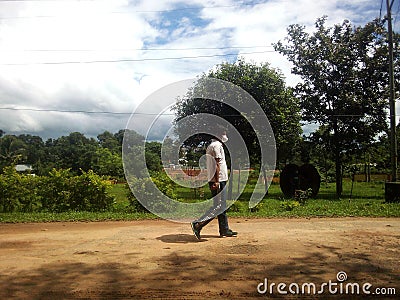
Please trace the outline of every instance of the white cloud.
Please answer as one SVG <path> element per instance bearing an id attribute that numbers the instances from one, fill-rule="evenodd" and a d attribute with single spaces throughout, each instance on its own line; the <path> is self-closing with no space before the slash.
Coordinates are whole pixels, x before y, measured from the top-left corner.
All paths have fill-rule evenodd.
<path id="1" fill-rule="evenodd" d="M 164 58 L 183 57 L 194 57 L 235 52 L 256 62 L 267 62 L 283 71 L 290 86 L 300 80 L 290 73 L 291 64 L 280 54 L 272 52 L 271 44 L 284 38 L 288 24 L 302 23 L 312 32 L 315 19 L 326 14 L 330 25 L 346 19 L 362 24 L 379 15 L 379 4 L 371 0 L 338 1 L 284 0 L 271 0 L 259 4 L 238 6 L 238 2 L 231 0 L 193 1 L 189 4 L 181 0 L 167 1 L 117 1 L 97 0 L 93 1 L 52 1 L 0 2 L 0 106 L 41 109 L 131 112 L 148 94 L 169 83 L 201 74 L 224 60 L 231 60 L 235 57 L 215 57 L 174 60 Z M 100 115 L 69 113 L 13 111 L 0 110 L 0 128 L 7 132 L 40 134 L 47 138 L 75 131 L 95 135 L 105 130 L 116 131 L 125 126 L 128 116 L 122 115 Z M 262 48 L 222 49 L 203 49 L 208 48 L 222 48 L 234 46 L 250 47 L 255 46 L 266 46 Z"/>

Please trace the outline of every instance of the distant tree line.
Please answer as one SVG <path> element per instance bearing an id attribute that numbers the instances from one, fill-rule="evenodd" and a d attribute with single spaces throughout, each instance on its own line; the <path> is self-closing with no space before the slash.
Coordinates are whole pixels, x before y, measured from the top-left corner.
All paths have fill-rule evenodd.
<path id="1" fill-rule="evenodd" d="M 93 170 L 96 174 L 109 176 L 121 180 L 124 176 L 122 160 L 122 146 L 125 129 L 114 133 L 106 131 L 98 135 L 97 138 L 87 137 L 83 134 L 79 132 L 75 132 L 71 133 L 67 136 L 62 136 L 55 139 L 51 138 L 45 141 L 39 136 L 26 134 L 18 135 L 9 135 L 1 129 L 0 140 L 0 173 L 2 173 L 5 167 L 12 165 L 21 164 L 30 165 L 36 175 L 46 175 L 53 169 L 68 169 L 76 175 Z M 158 171 L 162 169 L 160 156 L 161 150 L 161 144 L 157 142 L 146 142 L 146 156 L 148 168 L 154 171 Z M 137 135 L 139 139 L 144 140 L 144 137 Z"/>

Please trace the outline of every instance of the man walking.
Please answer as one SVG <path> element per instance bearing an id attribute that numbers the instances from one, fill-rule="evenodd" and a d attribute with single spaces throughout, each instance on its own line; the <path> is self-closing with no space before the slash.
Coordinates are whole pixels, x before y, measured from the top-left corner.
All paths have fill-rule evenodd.
<path id="1" fill-rule="evenodd" d="M 224 129 L 219 128 L 216 134 L 216 138 L 212 139 L 210 144 L 207 148 L 206 152 L 207 156 L 207 170 L 209 181 L 209 185 L 213 198 L 214 206 L 197 220 L 192 222 L 191 224 L 193 232 L 197 239 L 201 239 L 200 233 L 203 227 L 213 220 L 218 215 L 219 232 L 221 237 L 229 237 L 236 236 L 238 233 L 231 230 L 228 225 L 228 219 L 226 213 L 226 192 L 225 187 L 228 180 L 228 172 L 223 145 L 228 139 L 228 138 Z"/>

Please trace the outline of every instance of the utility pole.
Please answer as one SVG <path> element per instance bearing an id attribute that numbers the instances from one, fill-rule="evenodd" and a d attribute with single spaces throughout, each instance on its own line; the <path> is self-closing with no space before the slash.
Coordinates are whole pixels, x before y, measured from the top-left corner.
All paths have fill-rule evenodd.
<path id="1" fill-rule="evenodd" d="M 394 0 L 392 0 L 389 4 L 389 0 L 386 0 L 387 8 L 388 30 L 388 38 L 389 60 L 389 94 L 390 116 L 390 138 L 391 160 L 391 174 L 392 176 L 391 181 L 396 183 L 397 177 L 397 152 L 396 129 L 396 122 L 395 118 L 396 114 L 395 107 L 394 77 L 393 58 L 393 36 L 392 21 L 391 10 Z"/>

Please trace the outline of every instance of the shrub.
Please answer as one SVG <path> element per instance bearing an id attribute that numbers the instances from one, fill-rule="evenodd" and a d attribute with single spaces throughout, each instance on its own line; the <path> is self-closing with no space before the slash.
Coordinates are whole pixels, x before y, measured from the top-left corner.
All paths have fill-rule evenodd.
<path id="1" fill-rule="evenodd" d="M 87 172 L 82 171 L 82 175 L 71 178 L 70 183 L 71 187 L 70 188 L 71 192 L 70 197 L 70 205 L 71 209 L 79 211 L 102 211 L 106 210 L 110 208 L 114 202 L 114 197 L 108 194 L 107 190 L 110 184 L 97 175 L 91 170 Z"/>
<path id="2" fill-rule="evenodd" d="M 300 206 L 300 203 L 298 201 L 292 200 L 287 200 L 285 201 L 280 205 L 283 210 L 287 211 L 291 211 L 295 208 Z"/>
<path id="3" fill-rule="evenodd" d="M 69 170 L 58 170 L 54 169 L 50 171 L 48 176 L 35 176 L 20 174 L 15 171 L 14 167 L 6 167 L 0 177 L 0 212 L 7 212 L 22 211 L 24 212 L 41 211 L 54 212 L 77 211 L 101 211 L 110 209 L 115 199 L 108 194 L 107 190 L 110 185 L 92 171 L 84 172 L 79 176 L 72 176 Z"/>
<path id="4" fill-rule="evenodd" d="M 40 195 L 43 210 L 51 212 L 61 212 L 70 210 L 71 208 L 70 204 L 71 200 L 71 180 L 72 176 L 69 169 L 65 170 L 58 170 L 54 169 L 50 171 L 48 176 L 43 176 L 39 184 L 38 194 Z"/>
<path id="5" fill-rule="evenodd" d="M 20 179 L 19 200 L 20 203 L 19 210 L 25 212 L 29 212 L 36 211 L 40 210 L 41 206 L 40 198 L 38 197 L 37 192 L 39 184 L 40 178 L 32 175 L 19 175 Z"/>
<path id="6" fill-rule="evenodd" d="M 232 204 L 232 201 L 229 201 L 228 199 L 227 203 L 232 205 L 228 207 L 228 211 L 230 212 L 243 213 L 254 213 L 258 212 L 263 209 L 264 205 L 262 202 L 258 203 L 255 207 L 249 208 L 249 202 L 241 200 L 237 200 Z"/>
<path id="7" fill-rule="evenodd" d="M 301 190 L 295 190 L 295 194 L 294 199 L 300 203 L 302 205 L 306 204 L 306 202 L 312 194 L 313 192 L 311 188 L 310 188 L 305 191 Z"/>
<path id="8" fill-rule="evenodd" d="M 0 201 L 1 209 L 0 211 L 5 212 L 23 211 L 25 212 L 32 211 L 36 210 L 39 206 L 39 200 L 36 194 L 37 184 L 37 178 L 33 176 L 28 175 L 20 174 L 15 170 L 14 166 L 9 166 L 3 169 L 4 173 L 0 175 Z"/>
<path id="9" fill-rule="evenodd" d="M 152 174 L 151 178 L 143 178 L 131 177 L 128 179 L 128 183 L 131 190 L 133 190 L 136 194 L 140 194 L 142 202 L 145 201 L 147 207 L 153 211 L 162 212 L 169 211 L 174 208 L 169 205 L 163 202 L 162 197 L 157 193 L 153 192 L 154 188 L 153 183 L 157 186 L 158 190 L 163 194 L 172 199 L 176 199 L 176 184 L 163 172 L 156 172 Z M 130 204 L 134 211 L 139 212 L 148 212 L 149 210 L 145 207 L 142 204 L 135 196 L 130 190 L 128 193 L 128 197 Z"/>

